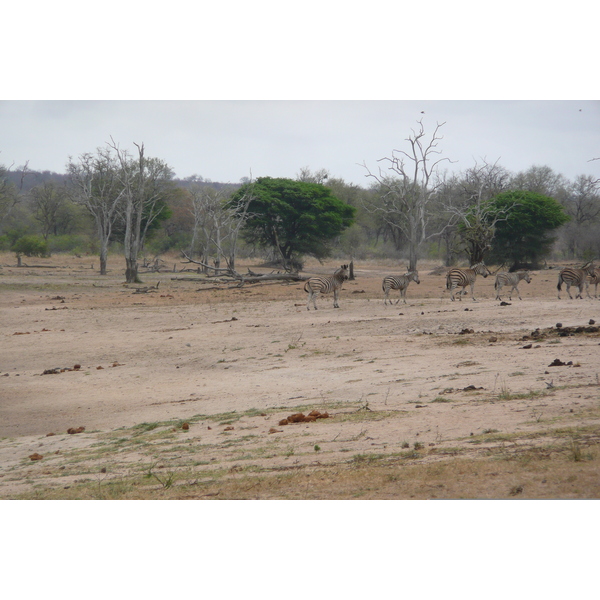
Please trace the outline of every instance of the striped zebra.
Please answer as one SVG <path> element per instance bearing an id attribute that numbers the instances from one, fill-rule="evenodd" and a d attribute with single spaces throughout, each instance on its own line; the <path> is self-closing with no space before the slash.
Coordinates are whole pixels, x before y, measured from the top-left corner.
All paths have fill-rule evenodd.
<path id="1" fill-rule="evenodd" d="M 399 290 L 399 297 L 395 304 L 398 304 L 401 297 L 406 304 L 406 291 L 410 281 L 415 281 L 418 285 L 420 282 L 417 269 L 413 271 L 410 271 L 403 275 L 397 276 L 387 276 L 383 279 L 382 286 L 384 293 L 384 306 L 389 299 L 389 290 Z M 390 299 L 390 304 L 393 304 Z"/>
<path id="2" fill-rule="evenodd" d="M 489 270 L 482 261 L 468 269 L 453 268 L 448 272 L 447 277 L 446 288 L 451 292 L 451 300 L 454 301 L 454 290 L 456 287 L 460 287 L 464 288 L 459 292 L 459 300 L 461 300 L 461 294 L 466 292 L 465 287 L 470 284 L 472 298 L 474 302 L 476 300 L 473 293 L 476 276 L 479 274 L 485 278 L 491 274 Z"/>
<path id="3" fill-rule="evenodd" d="M 501 290 L 504 285 L 508 285 L 512 286 L 509 295 L 509 300 L 511 300 L 513 290 L 517 292 L 519 299 L 522 300 L 517 286 L 521 280 L 525 280 L 528 283 L 532 282 L 528 271 L 517 271 L 512 273 L 506 272 L 500 272 L 496 274 L 495 288 L 497 291 L 496 300 L 501 300 L 500 293 Z"/>
<path id="4" fill-rule="evenodd" d="M 598 296 L 597 292 L 597 288 L 600 283 L 600 268 L 595 268 L 593 274 L 589 276 L 589 280 L 586 278 L 586 288 L 587 296 L 591 298 L 589 291 L 589 285 L 592 284 L 595 286 L 595 292 L 594 297 L 597 298 Z"/>
<path id="5" fill-rule="evenodd" d="M 587 276 L 593 276 L 595 272 L 594 264 L 590 262 L 585 264 L 581 269 L 566 268 L 562 269 L 559 274 L 557 287 L 558 291 L 558 299 L 560 299 L 560 294 L 562 283 L 566 283 L 566 288 L 570 299 L 573 299 L 570 292 L 570 287 L 573 286 L 578 288 L 578 294 L 576 294 L 576 299 L 578 298 L 583 299 L 582 292 Z"/>
<path id="6" fill-rule="evenodd" d="M 335 271 L 333 275 L 329 276 L 317 276 L 309 278 L 305 284 L 304 289 L 308 294 L 307 310 L 310 310 L 310 301 L 313 300 L 314 309 L 317 310 L 316 301 L 318 295 L 333 292 L 334 296 L 333 308 L 339 308 L 338 299 L 339 291 L 342 287 L 344 280 L 348 279 L 348 265 L 343 265 Z"/>

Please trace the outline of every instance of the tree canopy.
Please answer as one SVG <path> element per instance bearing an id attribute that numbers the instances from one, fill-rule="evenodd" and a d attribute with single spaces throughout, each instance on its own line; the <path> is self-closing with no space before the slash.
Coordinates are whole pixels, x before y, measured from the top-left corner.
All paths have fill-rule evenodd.
<path id="1" fill-rule="evenodd" d="M 538 261 L 549 253 L 554 239 L 551 235 L 552 231 L 569 221 L 570 217 L 565 213 L 562 206 L 554 199 L 535 192 L 517 190 L 504 192 L 491 199 L 491 206 L 496 211 L 506 211 L 506 217 L 496 223 L 495 235 L 492 245 L 492 259 L 501 262 L 509 262 L 513 270 L 527 264 L 536 265 Z"/>
<path id="2" fill-rule="evenodd" d="M 319 259 L 327 257 L 330 253 L 329 243 L 354 222 L 355 209 L 332 195 L 332 190 L 321 184 L 281 178 L 264 177 L 243 185 L 233 196 L 230 202 L 235 202 L 245 194 L 251 193 L 252 199 L 248 207 L 249 216 L 244 227 L 244 237 L 249 242 L 276 249 L 283 259 L 285 267 L 289 266 L 291 261 L 303 255 L 310 255 Z"/>

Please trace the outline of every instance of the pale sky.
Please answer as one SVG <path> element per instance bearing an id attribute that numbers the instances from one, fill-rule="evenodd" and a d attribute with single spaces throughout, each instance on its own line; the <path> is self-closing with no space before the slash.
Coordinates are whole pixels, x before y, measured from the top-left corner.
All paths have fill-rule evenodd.
<path id="1" fill-rule="evenodd" d="M 589 162 L 600 155 L 600 101 L 467 101 L 371 101 L 288 101 L 284 100 L 182 101 L 169 100 L 77 101 L 18 100 L 0 102 L 0 164 L 19 166 L 28 161 L 31 169 L 64 172 L 68 157 L 94 151 L 113 139 L 123 148 L 135 151 L 133 142 L 144 143 L 147 155 L 164 159 L 181 178 L 196 174 L 213 181 L 234 183 L 248 176 L 295 177 L 302 167 L 328 170 L 330 175 L 366 187 L 370 182 L 362 165 L 364 160 L 372 171 L 378 168 L 378 159 L 391 155 L 392 150 L 408 150 L 406 139 L 422 117 L 428 138 L 438 123 L 445 123 L 439 131 L 443 138 L 437 143 L 442 156 L 456 162 L 442 164 L 450 171 L 460 171 L 483 161 L 496 162 L 514 172 L 536 165 L 546 165 L 571 179 L 580 174 L 600 175 L 600 160 Z"/>

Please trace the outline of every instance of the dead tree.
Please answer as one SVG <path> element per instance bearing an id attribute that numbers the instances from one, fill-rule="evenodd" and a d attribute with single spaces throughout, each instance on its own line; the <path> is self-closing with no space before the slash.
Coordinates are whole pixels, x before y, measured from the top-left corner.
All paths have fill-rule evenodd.
<path id="1" fill-rule="evenodd" d="M 418 121 L 419 128 L 406 138 L 410 148 L 409 152 L 402 150 L 392 150 L 392 157 L 385 157 L 377 161 L 387 165 L 387 173 L 380 167 L 378 173 L 372 173 L 367 166 L 363 163 L 367 176 L 375 179 L 379 186 L 380 200 L 378 204 L 372 203 L 364 207 L 369 211 L 379 214 L 392 230 L 400 230 L 408 241 L 409 251 L 409 270 L 416 270 L 419 246 L 427 239 L 440 233 L 428 234 L 427 229 L 430 213 L 430 205 L 442 183 L 437 173 L 439 164 L 444 161 L 453 162 L 446 158 L 434 159 L 435 155 L 441 154 L 437 147 L 442 137 L 437 134 L 444 123 L 437 124 L 430 139 L 427 139 L 422 119 Z"/>

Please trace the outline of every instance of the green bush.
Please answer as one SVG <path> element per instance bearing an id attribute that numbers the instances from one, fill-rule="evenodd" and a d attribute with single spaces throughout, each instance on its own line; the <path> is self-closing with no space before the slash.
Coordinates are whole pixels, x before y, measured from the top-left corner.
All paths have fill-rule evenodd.
<path id="1" fill-rule="evenodd" d="M 88 235 L 82 234 L 65 235 L 53 236 L 48 239 L 48 246 L 51 253 L 59 253 L 84 254 L 93 253 L 96 245 L 92 239 Z"/>
<path id="2" fill-rule="evenodd" d="M 11 250 L 18 254 L 24 254 L 28 257 L 36 256 L 37 257 L 45 257 L 49 256 L 48 244 L 44 239 L 36 235 L 26 235 L 16 240 L 16 242 L 12 245 Z"/>

